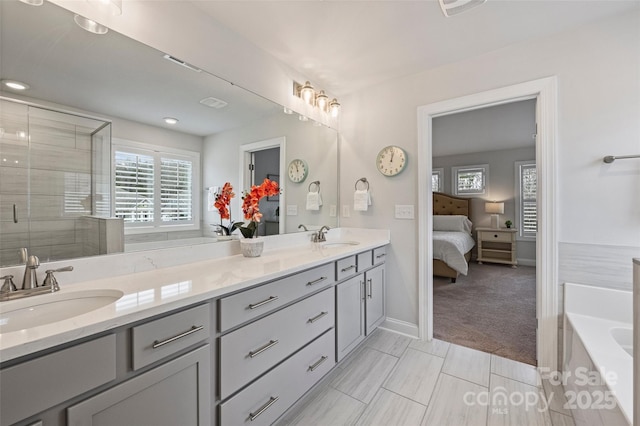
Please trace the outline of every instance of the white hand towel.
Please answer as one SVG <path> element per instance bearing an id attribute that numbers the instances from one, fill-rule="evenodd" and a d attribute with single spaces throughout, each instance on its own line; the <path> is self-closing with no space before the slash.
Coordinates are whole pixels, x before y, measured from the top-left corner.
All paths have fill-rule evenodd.
<path id="1" fill-rule="evenodd" d="M 214 205 L 217 193 L 217 187 L 211 187 L 208 189 L 207 200 L 207 205 L 208 211 L 215 211 L 216 209 Z"/>
<path id="2" fill-rule="evenodd" d="M 367 211 L 370 204 L 371 206 L 371 201 L 370 194 L 368 190 L 356 190 L 354 196 L 354 211 Z"/>
<path id="3" fill-rule="evenodd" d="M 309 192 L 307 195 L 306 205 L 306 209 L 309 210 L 319 210 L 322 205 L 322 200 L 319 192 Z"/>

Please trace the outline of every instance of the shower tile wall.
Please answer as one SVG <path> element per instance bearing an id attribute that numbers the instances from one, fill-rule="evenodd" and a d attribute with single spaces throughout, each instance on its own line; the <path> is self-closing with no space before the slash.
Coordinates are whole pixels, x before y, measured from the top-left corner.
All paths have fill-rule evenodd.
<path id="1" fill-rule="evenodd" d="M 0 144 L 0 234 L 0 265 L 19 264 L 18 248 L 27 247 L 43 261 L 84 256 L 82 227 L 78 219 L 91 213 L 91 166 L 92 162 L 91 133 L 99 126 L 97 121 L 2 101 L 0 112 L 0 125 L 4 130 Z M 17 224 L 13 219 L 13 204 L 17 207 Z"/>

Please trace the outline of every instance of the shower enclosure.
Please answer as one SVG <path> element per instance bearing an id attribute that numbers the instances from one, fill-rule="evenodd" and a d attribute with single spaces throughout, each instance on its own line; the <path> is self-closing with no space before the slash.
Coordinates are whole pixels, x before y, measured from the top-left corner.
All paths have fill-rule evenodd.
<path id="1" fill-rule="evenodd" d="M 0 266 L 21 264 L 20 248 L 24 247 L 43 262 L 123 251 L 123 229 L 121 220 L 111 218 L 111 185 L 110 178 L 111 122 L 60 111 L 0 96 Z"/>

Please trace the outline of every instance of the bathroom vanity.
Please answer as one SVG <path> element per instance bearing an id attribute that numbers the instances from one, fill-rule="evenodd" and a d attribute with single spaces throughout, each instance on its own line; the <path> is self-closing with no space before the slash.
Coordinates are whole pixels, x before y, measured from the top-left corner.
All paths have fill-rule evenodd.
<path id="1" fill-rule="evenodd" d="M 293 247 L 266 247 L 263 257 L 250 259 L 238 255 L 141 273 L 71 285 L 61 291 L 104 287 L 117 288 L 125 294 L 113 304 L 74 318 L 31 329 L 0 334 L 1 425 L 100 425 L 108 424 L 199 425 L 272 424 L 384 320 L 385 260 L 388 231 L 372 235 L 352 233 L 348 242 L 306 243 Z"/>

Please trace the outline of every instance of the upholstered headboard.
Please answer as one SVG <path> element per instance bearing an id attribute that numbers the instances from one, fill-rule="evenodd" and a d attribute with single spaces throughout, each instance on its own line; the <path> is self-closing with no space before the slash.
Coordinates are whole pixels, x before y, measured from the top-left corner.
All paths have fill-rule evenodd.
<path id="1" fill-rule="evenodd" d="M 471 199 L 452 196 L 444 193 L 434 192 L 433 195 L 433 215 L 462 215 L 470 217 L 471 211 Z"/>

